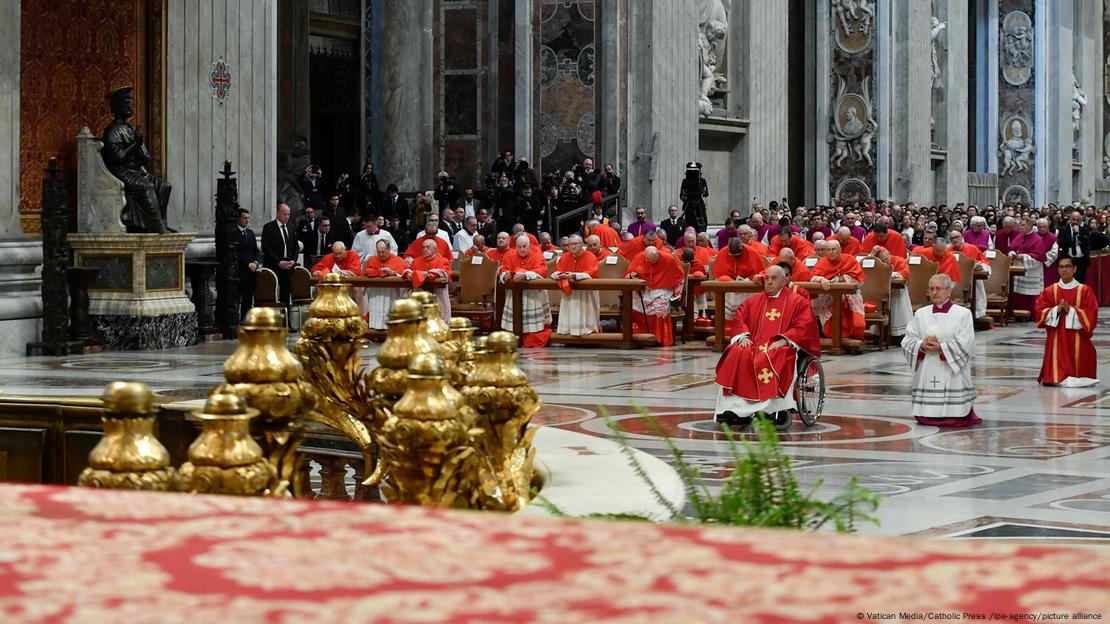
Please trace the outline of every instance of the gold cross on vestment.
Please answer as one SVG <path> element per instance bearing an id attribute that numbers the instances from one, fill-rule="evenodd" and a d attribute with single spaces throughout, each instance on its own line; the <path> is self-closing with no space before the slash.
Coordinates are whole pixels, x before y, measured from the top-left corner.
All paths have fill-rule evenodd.
<path id="1" fill-rule="evenodd" d="M 766 353 L 768 350 L 768 346 L 770 346 L 766 343 L 763 344 L 759 346 L 759 351 Z"/>
<path id="2" fill-rule="evenodd" d="M 760 381 L 765 384 L 769 383 L 774 376 L 768 368 L 763 368 L 758 376 Z"/>
<path id="3" fill-rule="evenodd" d="M 765 313 L 765 317 L 772 321 L 776 320 L 778 318 L 783 315 L 776 309 L 771 309 Z"/>

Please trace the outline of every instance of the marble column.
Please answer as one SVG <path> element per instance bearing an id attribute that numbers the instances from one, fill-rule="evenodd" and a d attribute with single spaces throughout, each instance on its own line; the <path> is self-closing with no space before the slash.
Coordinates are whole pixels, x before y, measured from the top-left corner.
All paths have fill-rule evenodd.
<path id="1" fill-rule="evenodd" d="M 19 2 L 2 2 L 0 6 L 0 237 L 22 237 L 18 207 L 19 203 L 20 85 L 20 25 L 21 11 Z"/>
<path id="2" fill-rule="evenodd" d="M 535 153 L 533 124 L 536 101 L 534 95 L 534 68 L 537 57 L 534 24 L 534 2 L 518 2 L 514 8 L 514 51 L 515 65 L 514 88 L 515 103 L 514 126 L 514 155 L 529 155 Z M 491 12 L 491 20 L 496 16 L 496 12 Z M 496 64 L 491 62 L 491 67 L 496 68 Z"/>
<path id="3" fill-rule="evenodd" d="M 931 28 L 931 2 L 896 2 L 891 6 L 894 46 L 889 47 L 892 88 L 888 93 L 880 93 L 880 97 L 888 98 L 891 106 L 891 125 L 889 134 L 890 156 L 890 194 L 896 202 L 915 201 L 922 204 L 934 204 L 933 196 L 930 149 L 931 143 L 931 118 L 932 80 L 930 32 Z"/>
<path id="4" fill-rule="evenodd" d="M 1074 71 L 1085 94 L 1086 104 L 1082 110 L 1077 144 L 1080 167 L 1077 183 L 1073 189 L 1073 196 L 1077 199 L 1093 198 L 1096 180 L 1102 178 L 1102 153 L 1103 145 L 1102 112 L 1105 105 L 1103 71 L 1104 61 L 1101 53 L 1103 32 L 1102 16 L 1103 6 L 1098 3 L 1082 2 L 1075 5 L 1074 19 L 1075 27 L 1075 54 L 1073 60 Z"/>
<path id="5" fill-rule="evenodd" d="M 1072 172 L 1074 136 L 1072 126 L 1071 107 L 1073 91 L 1072 75 L 1073 61 L 1073 10 L 1075 6 L 1072 0 L 1056 0 L 1045 5 L 1044 17 L 1046 80 L 1043 91 L 1044 98 L 1039 98 L 1034 102 L 1037 109 L 1037 116 L 1045 120 L 1044 128 L 1046 149 L 1044 154 L 1037 153 L 1038 164 L 1045 172 L 1044 187 L 1036 190 L 1039 201 L 1061 203 L 1078 199 L 1072 192 Z"/>
<path id="6" fill-rule="evenodd" d="M 830 89 L 829 80 L 830 58 L 830 45 L 829 4 L 825 2 L 805 2 L 805 37 L 812 42 L 812 46 L 806 46 L 805 71 L 805 142 L 804 173 L 805 203 L 809 206 L 830 203 L 829 183 L 830 177 L 828 139 L 830 108 Z"/>
<path id="7" fill-rule="evenodd" d="M 434 182 L 432 159 L 433 121 L 433 0 L 373 0 L 373 30 L 371 86 L 374 96 L 374 116 L 371 128 L 371 158 L 376 164 L 382 186 L 395 182 L 403 192 L 424 189 Z"/>
<path id="8" fill-rule="evenodd" d="M 669 205 L 678 203 L 685 162 L 696 158 L 698 147 L 697 97 L 698 93 L 697 46 L 698 24 L 694 5 L 666 0 L 646 0 L 629 3 L 629 100 L 628 139 L 629 143 L 628 200 L 630 206 L 645 205 L 655 220 L 663 217 Z M 711 210 L 722 185 L 726 180 L 709 180 L 711 196 L 706 200 Z"/>
<path id="9" fill-rule="evenodd" d="M 968 120 L 968 79 L 969 55 L 975 52 L 968 49 L 968 29 L 976 26 L 969 15 L 967 2 L 963 0 L 939 0 L 938 4 L 943 4 L 946 30 L 937 44 L 942 60 L 942 71 L 939 81 L 939 87 L 942 91 L 936 99 L 933 111 L 939 146 L 945 152 L 945 160 L 935 184 L 937 201 L 952 205 L 959 202 L 967 202 L 968 186 L 967 174 L 970 166 L 968 159 Z"/>
<path id="10" fill-rule="evenodd" d="M 599 140 L 596 151 L 599 168 L 605 163 L 620 163 L 625 156 L 620 140 L 621 134 L 623 103 L 625 96 L 623 85 L 625 55 L 623 53 L 620 32 L 620 24 L 627 16 L 623 14 L 621 0 L 597 0 L 596 5 L 600 15 L 600 44 L 597 54 L 597 93 L 599 104 L 597 111 L 597 120 Z"/>

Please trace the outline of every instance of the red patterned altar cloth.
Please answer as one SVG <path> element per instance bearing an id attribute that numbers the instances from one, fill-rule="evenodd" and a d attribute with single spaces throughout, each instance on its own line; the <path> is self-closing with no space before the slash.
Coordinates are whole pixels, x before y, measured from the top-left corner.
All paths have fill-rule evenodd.
<path id="1" fill-rule="evenodd" d="M 619 622 L 631 624 L 689 622 L 868 622 L 868 615 L 900 612 L 1002 614 L 1085 612 L 1110 616 L 1110 554 L 1103 550 L 1045 549 L 1013 544 L 850 537 L 724 528 L 677 527 L 635 523 L 566 521 L 333 502 L 229 498 L 11 485 L 0 487 L 0 622 L 223 622 Z"/>

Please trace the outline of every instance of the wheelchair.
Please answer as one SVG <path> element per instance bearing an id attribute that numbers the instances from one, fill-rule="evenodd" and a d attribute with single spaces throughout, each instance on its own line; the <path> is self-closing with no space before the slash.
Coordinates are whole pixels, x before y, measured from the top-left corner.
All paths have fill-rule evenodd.
<path id="1" fill-rule="evenodd" d="M 766 414 L 762 416 L 771 420 L 780 433 L 788 430 L 795 414 L 806 427 L 814 426 L 821 416 L 824 404 L 826 389 L 825 376 L 821 360 L 804 352 L 800 352 L 796 364 L 796 374 L 794 390 L 795 409 Z M 736 427 L 737 421 L 721 420 L 722 414 L 715 418 L 719 422 Z M 746 424 L 740 427 L 747 428 Z"/>

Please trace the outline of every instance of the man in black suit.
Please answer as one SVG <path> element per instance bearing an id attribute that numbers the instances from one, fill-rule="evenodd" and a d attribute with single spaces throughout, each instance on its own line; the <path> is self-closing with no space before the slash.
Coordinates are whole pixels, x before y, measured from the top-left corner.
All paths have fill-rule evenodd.
<path id="1" fill-rule="evenodd" d="M 487 240 L 495 240 L 498 232 L 496 223 L 490 218 L 488 209 L 483 207 L 478 209 L 477 216 L 478 227 L 476 232 L 481 235 Z"/>
<path id="2" fill-rule="evenodd" d="M 327 191 L 323 178 L 322 169 L 317 165 L 310 165 L 306 170 L 299 180 L 303 195 L 303 201 L 306 206 L 311 206 L 318 211 L 323 210 L 327 204 L 325 199 Z"/>
<path id="3" fill-rule="evenodd" d="M 476 217 L 479 209 L 481 206 L 481 202 L 475 198 L 474 188 L 466 188 L 460 204 L 464 210 L 464 219 L 471 216 Z"/>
<path id="4" fill-rule="evenodd" d="M 279 202 L 275 219 L 263 226 L 262 237 L 263 267 L 273 270 L 277 278 L 279 289 L 279 299 L 286 305 L 290 305 L 292 275 L 299 249 L 298 242 L 296 238 L 288 225 L 290 210 L 289 206 Z"/>
<path id="5" fill-rule="evenodd" d="M 311 238 L 302 240 L 303 246 L 303 266 L 310 267 L 314 265 L 319 258 L 329 253 L 333 243 L 337 241 L 331 229 L 332 220 L 325 216 L 319 222 L 316 232 L 314 232 Z"/>
<path id="6" fill-rule="evenodd" d="M 668 218 L 658 225 L 665 232 L 667 243 L 673 247 L 677 246 L 678 241 L 682 239 L 685 228 L 685 222 L 679 214 L 679 208 L 675 205 L 671 205 L 668 210 L 669 214 Z"/>
<path id="7" fill-rule="evenodd" d="M 407 224 L 410 218 L 408 202 L 404 199 L 399 197 L 399 190 L 395 183 L 387 185 L 386 196 L 382 203 L 382 213 L 387 219 L 391 219 L 395 215 L 400 217 L 402 224 Z"/>
<path id="8" fill-rule="evenodd" d="M 361 230 L 360 217 L 359 213 L 354 213 L 346 217 L 336 217 L 332 219 L 331 234 L 334 241 L 343 242 L 346 248 L 350 249 L 353 243 L 354 237 L 356 232 Z"/>
<path id="9" fill-rule="evenodd" d="M 439 228 L 447 233 L 450 240 L 453 241 L 455 236 L 462 228 L 462 224 L 457 222 L 455 219 L 455 212 L 450 208 L 444 208 L 442 212 L 442 217 L 440 221 Z"/>
<path id="10" fill-rule="evenodd" d="M 240 209 L 238 226 L 239 232 L 239 237 L 237 241 L 238 263 L 238 275 L 240 282 L 240 303 L 241 319 L 245 319 L 247 313 L 253 306 L 256 288 L 256 273 L 259 268 L 257 242 L 255 234 L 248 226 L 250 213 L 247 209 Z"/>
<path id="11" fill-rule="evenodd" d="M 1090 248 L 1091 231 L 1089 226 L 1085 225 L 1082 213 L 1074 210 L 1069 217 L 1069 221 L 1060 227 L 1057 236 L 1057 242 L 1061 258 L 1071 258 L 1076 266 L 1075 279 L 1081 283 L 1085 283 L 1085 277 L 1090 261 Z"/>
<path id="12" fill-rule="evenodd" d="M 310 206 L 306 206 L 303 217 L 299 220 L 295 229 L 297 240 L 300 241 L 307 257 L 308 251 L 317 236 L 318 222 L 315 209 Z"/>

